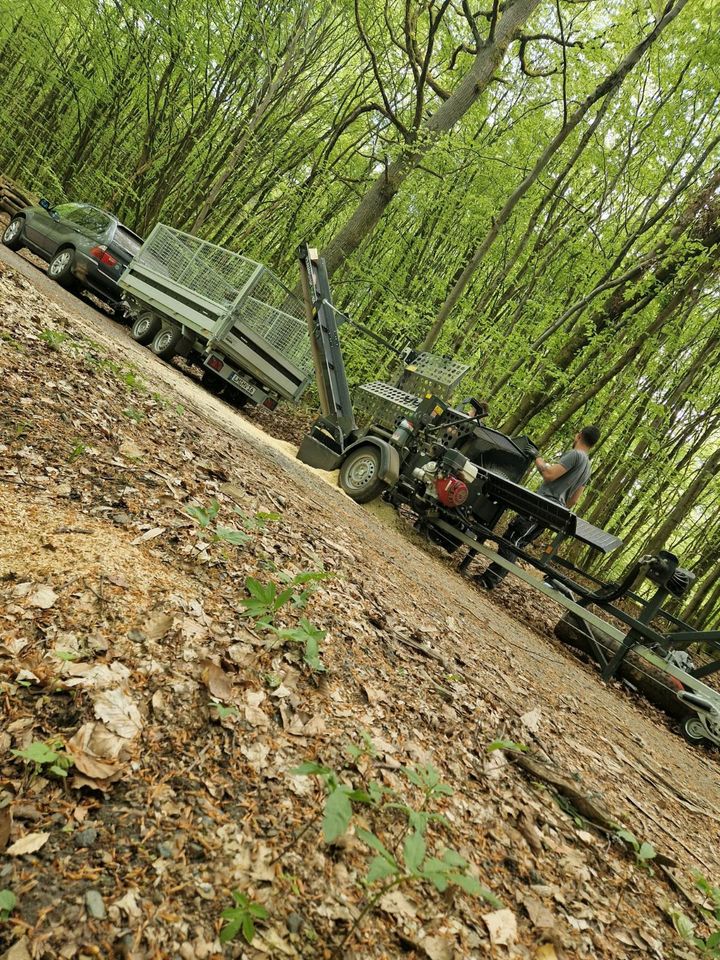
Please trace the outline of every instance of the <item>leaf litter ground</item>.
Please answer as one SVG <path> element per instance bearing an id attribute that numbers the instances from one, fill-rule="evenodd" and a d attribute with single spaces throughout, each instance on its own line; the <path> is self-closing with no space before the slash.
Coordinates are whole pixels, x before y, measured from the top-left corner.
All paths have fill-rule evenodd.
<path id="1" fill-rule="evenodd" d="M 476 592 L 445 559 L 407 534 L 393 514 L 363 510 L 293 459 L 288 442 L 274 441 L 176 369 L 153 360 L 106 317 L 66 312 L 39 294 L 29 281 L 0 263 L 1 404 L 0 413 L 0 677 L 4 715 L 0 743 L 0 890 L 11 890 L 18 903 L 0 927 L 0 948 L 9 958 L 108 957 L 144 958 L 289 957 L 407 958 L 688 956 L 668 917 L 676 907 L 692 914 L 692 870 L 717 881 L 718 781 L 714 756 L 690 749 L 649 710 L 608 686 L 548 637 L 554 610 L 503 587 L 515 616 Z M 499 908 L 453 888 L 440 894 L 429 884 L 411 883 L 385 894 L 342 950 L 337 949 L 371 894 L 362 886 L 373 852 L 357 838 L 367 828 L 401 844 L 403 820 L 359 808 L 352 828 L 329 846 L 321 833 L 322 788 L 317 778 L 290 775 L 304 760 L 323 764 L 349 787 L 375 782 L 418 807 L 423 795 L 401 770 L 432 765 L 451 789 L 434 807 L 446 818 L 429 832 L 435 850 L 451 847 L 472 865 L 471 873 L 501 901 Z M 498 738 L 530 745 L 665 857 L 653 874 L 637 865 L 624 844 L 583 819 L 541 781 L 519 770 L 510 750 L 486 750 Z M 326 634 L 319 650 L 326 672 L 309 671 L 298 644 L 282 643 L 242 614 L 248 576 L 268 584 L 320 569 L 334 575 L 276 613 L 275 626 L 296 629 L 302 616 Z M 249 947 L 242 939 L 220 945 L 221 912 L 231 906 L 237 890 L 267 911 Z M 15 754 L 43 742 L 74 761 L 64 778 Z M 346 749 L 369 735 L 374 757 Z M 215 501 L 218 516 L 204 528 L 196 518 Z M 246 535 L 236 544 L 217 536 L 219 525 Z M 287 415 L 279 428 L 286 440 L 294 435 Z"/>

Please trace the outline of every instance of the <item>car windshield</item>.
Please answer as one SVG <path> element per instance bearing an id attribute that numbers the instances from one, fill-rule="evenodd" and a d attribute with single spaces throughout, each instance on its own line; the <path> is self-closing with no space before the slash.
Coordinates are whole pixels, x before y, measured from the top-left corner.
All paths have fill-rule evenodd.
<path id="1" fill-rule="evenodd" d="M 142 239 L 133 233 L 127 228 L 120 224 L 118 225 L 113 238 L 113 243 L 132 257 L 137 254 L 142 244 Z"/>

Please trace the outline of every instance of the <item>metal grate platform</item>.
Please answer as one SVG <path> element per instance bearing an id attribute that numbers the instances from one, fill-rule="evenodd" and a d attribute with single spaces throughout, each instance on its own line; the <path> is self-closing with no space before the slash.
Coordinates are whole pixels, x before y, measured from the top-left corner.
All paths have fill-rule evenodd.
<path id="1" fill-rule="evenodd" d="M 404 391 L 386 382 L 376 381 L 359 386 L 355 392 L 354 401 L 356 420 L 359 426 L 365 426 L 372 422 L 390 430 L 394 429 L 397 419 L 404 416 L 412 415 L 420 402 L 420 398 Z"/>

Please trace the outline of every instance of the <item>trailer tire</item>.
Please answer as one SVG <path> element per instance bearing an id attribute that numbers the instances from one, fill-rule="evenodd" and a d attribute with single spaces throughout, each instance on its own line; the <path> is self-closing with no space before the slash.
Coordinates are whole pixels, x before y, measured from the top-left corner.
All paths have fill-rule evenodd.
<path id="1" fill-rule="evenodd" d="M 202 382 L 204 387 L 212 394 L 216 396 L 221 396 L 224 392 L 228 382 L 225 380 L 214 371 L 209 369 L 205 369 Z"/>
<path id="2" fill-rule="evenodd" d="M 150 311 L 145 311 L 138 316 L 132 325 L 131 334 L 132 338 L 137 342 L 143 345 L 148 345 L 154 340 L 162 325 L 162 320 Z"/>
<path id="3" fill-rule="evenodd" d="M 380 477 L 382 458 L 381 450 L 373 444 L 364 444 L 352 451 L 344 461 L 341 467 L 339 479 L 340 485 L 344 492 L 356 502 L 362 504 L 370 502 L 380 496 L 385 490 L 387 485 Z"/>
<path id="4" fill-rule="evenodd" d="M 251 402 L 251 398 L 246 394 L 235 387 L 229 384 L 224 393 L 224 399 L 233 406 L 238 409 L 243 409 Z"/>
<path id="5" fill-rule="evenodd" d="M 173 327 L 163 327 L 153 338 L 150 348 L 155 355 L 161 359 L 170 362 L 178 352 L 177 348 L 182 338 L 182 333 L 180 329 Z"/>

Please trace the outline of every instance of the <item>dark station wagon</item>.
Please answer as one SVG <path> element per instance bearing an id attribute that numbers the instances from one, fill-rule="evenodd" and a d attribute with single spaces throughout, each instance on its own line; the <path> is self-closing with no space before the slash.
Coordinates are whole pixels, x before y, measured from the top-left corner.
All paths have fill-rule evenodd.
<path id="1" fill-rule="evenodd" d="M 2 242 L 13 251 L 25 247 L 48 262 L 48 275 L 63 286 L 72 290 L 87 289 L 114 307 L 119 303 L 122 293 L 117 281 L 142 244 L 142 239 L 124 225 L 113 215 L 92 205 L 80 203 L 64 203 L 54 207 L 43 198 L 38 206 L 28 207 L 15 216 L 4 231 Z"/>

